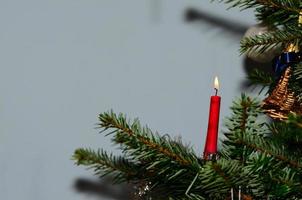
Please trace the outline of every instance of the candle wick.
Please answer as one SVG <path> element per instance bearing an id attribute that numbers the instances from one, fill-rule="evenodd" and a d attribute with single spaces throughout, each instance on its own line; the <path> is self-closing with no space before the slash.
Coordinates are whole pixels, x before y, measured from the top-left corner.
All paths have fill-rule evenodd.
<path id="1" fill-rule="evenodd" d="M 213 88 L 215 89 L 215 95 L 216 97 L 218 93 L 218 89 L 217 88 Z"/>

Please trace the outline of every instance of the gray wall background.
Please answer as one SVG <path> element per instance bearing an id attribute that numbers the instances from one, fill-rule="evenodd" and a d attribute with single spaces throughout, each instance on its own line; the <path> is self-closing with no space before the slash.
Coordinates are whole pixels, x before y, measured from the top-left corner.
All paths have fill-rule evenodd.
<path id="1" fill-rule="evenodd" d="M 255 23 L 252 11 L 239 12 L 235 9 L 226 12 L 227 5 L 200 0 L 123 0 L 1 0 L 0 5 L 0 65 L 1 69 L 0 78 L 0 198 L 7 200 L 52 200 L 56 199 L 73 200 L 96 199 L 110 200 L 110 196 L 100 197 L 77 192 L 73 186 L 78 177 L 93 178 L 92 172 L 80 167 L 74 166 L 70 158 L 75 148 L 80 147 L 104 148 L 116 152 L 116 148 L 110 144 L 110 139 L 98 134 L 95 128 L 98 113 L 111 109 L 128 114 L 130 118 L 139 117 L 143 124 L 148 124 L 153 130 L 177 136 L 181 135 L 184 141 L 192 144 L 198 153 L 202 154 L 206 131 L 210 96 L 214 93 L 212 87 L 214 75 L 218 75 L 221 83 L 220 95 L 222 96 L 221 121 L 230 113 L 229 108 L 233 99 L 242 92 L 242 83 L 246 76 L 243 66 L 243 58 L 238 54 L 239 43 L 242 33 L 231 32 L 226 29 L 208 22 L 212 17 L 216 17 L 234 27 L 249 26 Z M 192 7 L 211 18 L 190 23 L 184 20 L 185 10 Z"/>

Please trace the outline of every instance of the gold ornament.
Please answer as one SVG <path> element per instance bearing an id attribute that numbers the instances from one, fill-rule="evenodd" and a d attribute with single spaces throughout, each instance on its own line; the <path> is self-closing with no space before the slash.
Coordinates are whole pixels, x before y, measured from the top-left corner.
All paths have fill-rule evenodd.
<path id="1" fill-rule="evenodd" d="M 277 85 L 273 90 L 269 96 L 263 101 L 263 103 L 262 107 L 267 114 L 274 119 L 282 120 L 286 120 L 287 119 L 289 114 L 292 113 L 302 114 L 302 105 L 299 101 L 294 92 L 289 89 L 288 86 L 289 79 L 291 75 L 292 70 L 290 65 L 289 67 L 287 67 L 280 79 Z M 288 47 L 284 50 L 287 52 L 299 52 L 299 48 L 298 44 L 294 44 L 292 43 L 288 45 Z M 301 26 L 302 24 L 302 9 L 299 14 L 298 21 L 298 25 Z"/>
<path id="2" fill-rule="evenodd" d="M 289 78 L 290 78 L 292 70 L 290 66 L 286 68 L 286 69 L 280 78 L 278 83 L 271 93 L 263 102 L 262 107 L 264 110 L 266 114 L 267 114 L 274 119 L 283 120 L 287 119 L 289 114 L 292 113 L 302 114 L 302 106 L 295 94 L 288 87 Z M 297 45 L 291 44 L 290 44 L 286 50 L 288 52 L 298 52 L 298 48 Z"/>
<path id="3" fill-rule="evenodd" d="M 288 90 L 288 81 L 291 73 L 291 69 L 292 68 L 288 67 L 280 79 L 277 85 L 272 92 L 263 102 L 262 108 L 264 109 L 266 114 L 275 119 L 279 119 L 282 120 L 286 119 L 288 115 L 291 111 L 294 103 L 295 102 L 294 93 Z"/>

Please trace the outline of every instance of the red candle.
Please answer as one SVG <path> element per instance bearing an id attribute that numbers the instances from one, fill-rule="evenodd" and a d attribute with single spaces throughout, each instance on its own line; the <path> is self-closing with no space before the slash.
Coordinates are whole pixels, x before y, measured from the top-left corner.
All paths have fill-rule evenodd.
<path id="1" fill-rule="evenodd" d="M 217 95 L 219 86 L 218 78 L 216 76 L 215 79 L 214 84 L 215 92 L 216 90 L 215 96 L 211 96 L 210 106 L 209 115 L 208 128 L 207 135 L 204 152 L 204 158 L 205 160 L 209 160 L 216 157 L 217 149 L 218 133 L 219 119 L 220 109 L 220 105 L 221 97 Z"/>

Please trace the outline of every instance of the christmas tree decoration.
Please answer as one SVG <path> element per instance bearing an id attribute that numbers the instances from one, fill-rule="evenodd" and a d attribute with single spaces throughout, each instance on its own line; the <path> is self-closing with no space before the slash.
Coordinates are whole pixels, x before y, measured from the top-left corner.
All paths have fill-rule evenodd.
<path id="1" fill-rule="evenodd" d="M 135 200 L 152 200 L 152 198 L 147 196 L 150 191 L 150 187 L 151 183 L 141 182 L 137 184 L 134 187 L 135 191 L 134 196 Z"/>
<path id="2" fill-rule="evenodd" d="M 299 50 L 302 46 L 302 15 L 301 10 L 302 4 L 300 0 L 222 0 L 234 7 L 245 9 L 254 8 L 258 22 L 267 26 L 249 31 L 241 41 L 241 53 L 247 53 L 255 51 L 270 60 L 276 47 L 287 47 L 273 60 L 274 77 L 263 71 L 255 73 L 250 77 L 252 82 L 269 88 L 269 96 L 262 101 L 243 94 L 232 103 L 230 116 L 225 120 L 224 129 L 218 151 L 217 147 L 220 106 L 220 98 L 217 94 L 219 86 L 215 86 L 216 93 L 211 100 L 207 135 L 203 156 L 191 146 L 185 145 L 181 139 L 175 139 L 166 134 L 162 135 L 146 126 L 141 125 L 138 119 L 131 120 L 124 114 L 117 114 L 112 111 L 101 113 L 99 117 L 99 127 L 102 133 L 111 137 L 111 141 L 120 148 L 122 154 L 118 156 L 113 155 L 102 149 L 96 150 L 81 148 L 75 150 L 73 157 L 77 165 L 81 165 L 94 170 L 95 174 L 101 177 L 106 176 L 111 176 L 115 183 L 129 183 L 136 186 L 135 198 L 140 199 L 165 200 L 224 200 L 228 199 L 251 200 L 295 200 L 302 199 L 302 103 L 302 57 Z M 255 59 L 263 61 L 265 59 L 249 55 Z M 266 120 L 267 114 L 272 117 L 272 120 Z"/>
<path id="3" fill-rule="evenodd" d="M 294 92 L 289 87 L 289 82 L 292 75 L 292 69 L 295 64 L 302 61 L 302 55 L 299 51 L 299 47 L 298 44 L 290 43 L 284 52 L 274 60 L 273 68 L 277 78 L 281 77 L 280 78 L 277 84 L 270 94 L 263 102 L 263 108 L 266 113 L 271 117 L 275 119 L 282 120 L 287 119 L 290 113 L 302 114 L 302 103 Z M 298 25 L 300 28 L 302 21 L 301 11 L 298 20 Z"/>
<path id="4" fill-rule="evenodd" d="M 215 95 L 211 97 L 209 114 L 208 127 L 207 136 L 204 151 L 203 159 L 206 160 L 215 160 L 217 155 L 217 151 L 218 131 L 219 121 L 220 109 L 220 105 L 221 97 L 216 94 L 218 94 L 219 86 L 219 82 L 217 77 L 215 77 L 214 83 Z"/>
<path id="5" fill-rule="evenodd" d="M 282 46 L 278 45 L 270 48 L 263 52 L 259 52 L 259 47 L 255 48 L 252 49 L 247 52 L 246 51 L 246 56 L 251 59 L 255 61 L 264 63 L 269 62 L 277 55 L 281 52 L 281 47 Z M 272 32 L 273 30 L 266 25 L 264 24 L 258 24 L 249 28 L 245 33 L 243 37 L 244 38 L 249 38 L 255 36 L 259 36 Z"/>
<path id="6" fill-rule="evenodd" d="M 295 96 L 293 92 L 289 90 L 288 85 L 289 79 L 291 75 L 291 69 L 289 66 L 285 71 L 283 75 L 281 77 L 277 85 L 271 93 L 263 102 L 263 108 L 266 113 L 271 117 L 275 119 L 283 120 L 287 119 L 288 116 L 290 112 L 292 112 L 297 111 L 296 107 L 297 105 L 295 104 L 296 100 Z M 299 111 L 299 106 L 298 109 Z"/>

